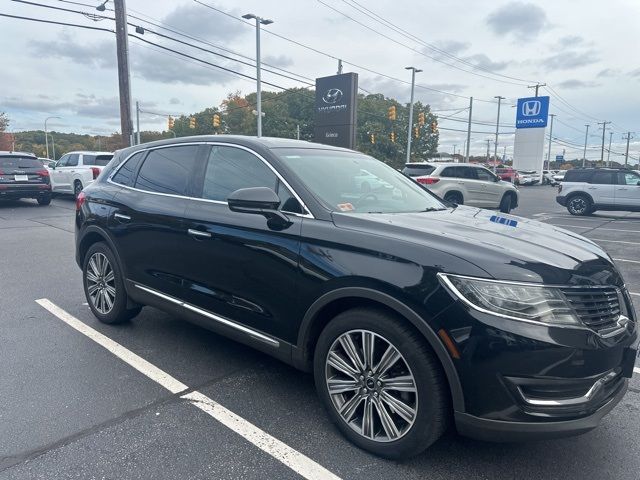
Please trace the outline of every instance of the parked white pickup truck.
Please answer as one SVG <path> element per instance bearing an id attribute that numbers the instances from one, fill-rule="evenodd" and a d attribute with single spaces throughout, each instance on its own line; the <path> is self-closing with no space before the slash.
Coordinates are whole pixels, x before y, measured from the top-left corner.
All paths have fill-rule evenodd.
<path id="1" fill-rule="evenodd" d="M 52 191 L 56 193 L 68 193 L 72 194 L 76 197 L 84 188 L 95 180 L 103 169 L 113 157 L 113 153 L 107 152 L 85 151 L 74 151 L 64 155 L 57 161 L 55 165 L 49 168 L 50 176 L 52 187 Z"/>

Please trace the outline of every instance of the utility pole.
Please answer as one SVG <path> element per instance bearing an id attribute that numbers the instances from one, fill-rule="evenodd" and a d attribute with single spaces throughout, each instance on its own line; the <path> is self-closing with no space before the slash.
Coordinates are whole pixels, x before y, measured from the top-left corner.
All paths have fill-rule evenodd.
<path id="1" fill-rule="evenodd" d="M 296 133 L 297 137 L 296 137 L 299 141 L 300 137 L 300 126 L 301 125 L 297 124 Z"/>
<path id="2" fill-rule="evenodd" d="M 137 134 L 136 143 L 138 146 L 141 142 L 140 137 L 140 112 L 139 103 L 140 102 L 136 101 L 136 128 Z"/>
<path id="3" fill-rule="evenodd" d="M 469 163 L 470 147 L 471 127 L 472 113 L 473 101 L 473 97 L 470 97 L 469 109 L 468 124 L 467 133 L 466 146 L 465 159 L 465 163 Z"/>
<path id="4" fill-rule="evenodd" d="M 343 67 L 342 60 L 340 59 L 338 59 L 338 67 L 337 74 L 339 75 L 343 73 Z"/>
<path id="5" fill-rule="evenodd" d="M 608 150 L 607 159 L 607 167 L 610 167 L 610 157 L 612 141 L 613 131 L 610 131 L 610 138 Z"/>
<path id="6" fill-rule="evenodd" d="M 114 5 L 116 32 L 117 64 L 118 70 L 121 124 L 122 138 L 122 142 L 124 146 L 131 146 L 133 138 L 133 128 L 131 116 L 131 101 L 128 40 L 127 17 L 125 0 L 114 0 Z"/>
<path id="7" fill-rule="evenodd" d="M 539 97 L 538 96 L 539 87 L 544 86 L 546 86 L 546 83 L 543 84 L 537 83 L 536 84 L 531 86 L 527 86 L 527 88 L 535 88 L 535 97 Z"/>
<path id="8" fill-rule="evenodd" d="M 48 144 L 47 125 L 47 121 L 50 119 L 60 119 L 60 117 L 56 116 L 50 116 L 46 118 L 45 117 L 44 125 L 45 135 L 46 151 L 46 155 L 48 159 L 49 157 L 49 148 Z"/>
<path id="9" fill-rule="evenodd" d="M 486 140 L 487 144 L 487 163 L 489 162 L 490 158 L 490 139 L 488 139 Z"/>
<path id="10" fill-rule="evenodd" d="M 629 147 L 630 139 L 633 138 L 631 134 L 633 132 L 627 132 L 626 137 L 626 139 L 623 135 L 623 139 L 625 139 L 627 140 L 625 157 L 625 168 L 628 164 L 629 152 Z"/>
<path id="11" fill-rule="evenodd" d="M 455 162 L 456 149 L 457 145 L 457 144 L 454 144 L 453 149 L 453 156 Z"/>
<path id="12" fill-rule="evenodd" d="M 494 157 L 493 172 L 495 173 L 496 171 L 497 153 L 498 146 L 499 124 L 500 117 L 501 101 L 503 99 L 505 99 L 505 97 L 499 96 L 495 96 L 493 97 L 498 99 L 498 108 L 496 124 L 496 129 L 494 147 Z"/>
<path id="13" fill-rule="evenodd" d="M 503 152 L 502 161 L 503 165 L 505 163 L 506 155 L 506 150 L 507 146 L 505 144 L 503 147 Z"/>
<path id="14" fill-rule="evenodd" d="M 552 137 L 553 125 L 553 121 L 556 114 L 550 114 L 551 120 L 550 126 L 549 141 L 548 149 L 547 162 L 547 170 L 549 169 L 551 154 Z M 542 184 L 543 176 L 543 172 L 540 172 L 541 174 L 540 184 Z"/>
<path id="15" fill-rule="evenodd" d="M 422 72 L 423 71 L 412 66 L 404 68 L 412 71 L 411 91 L 410 98 L 409 112 L 408 129 L 408 135 L 406 157 L 406 163 L 410 163 L 411 141 L 412 130 L 413 118 L 413 105 L 414 99 L 415 77 L 416 73 Z"/>
<path id="16" fill-rule="evenodd" d="M 253 14 L 246 14 L 241 17 L 247 19 L 255 19 L 256 29 L 256 70 L 257 92 L 256 102 L 257 104 L 257 137 L 262 137 L 262 116 L 261 93 L 261 64 L 260 41 L 260 26 L 272 24 L 273 20 L 262 18 Z"/>
<path id="17" fill-rule="evenodd" d="M 584 126 L 586 127 L 585 140 L 584 146 L 583 157 L 582 168 L 585 168 L 586 164 L 586 153 L 588 137 L 588 133 L 590 125 L 589 126 L 588 124 Z"/>
<path id="18" fill-rule="evenodd" d="M 602 131 L 603 129 L 602 138 L 601 158 L 600 162 L 604 162 L 604 149 L 605 139 L 606 125 L 611 123 L 611 121 L 605 121 L 603 122 L 598 122 L 598 125 L 602 125 Z"/>

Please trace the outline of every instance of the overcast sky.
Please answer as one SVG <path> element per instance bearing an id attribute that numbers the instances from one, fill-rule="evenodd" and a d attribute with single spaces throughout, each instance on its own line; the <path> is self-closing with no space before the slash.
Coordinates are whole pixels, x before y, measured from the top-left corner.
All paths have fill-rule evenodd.
<path id="1" fill-rule="evenodd" d="M 359 73 L 359 85 L 369 91 L 378 92 L 408 103 L 410 86 L 388 77 L 410 81 L 410 73 L 403 68 L 409 64 L 424 70 L 417 75 L 416 99 L 429 104 L 441 116 L 441 151 L 461 150 L 467 134 L 444 129 L 466 130 L 466 124 L 455 119 L 467 117 L 468 97 L 474 96 L 473 120 L 494 125 L 473 125 L 472 154 L 486 151 L 486 138 L 493 138 L 497 108 L 493 96 L 505 96 L 501 116 L 500 154 L 505 144 L 508 156 L 512 151 L 515 98 L 533 95 L 525 85 L 542 81 L 551 86 L 551 113 L 557 114 L 553 136 L 582 146 L 586 122 L 591 124 L 587 158 L 599 158 L 600 135 L 596 121 L 613 120 L 613 152 L 624 152 L 623 133 L 631 129 L 640 140 L 640 64 L 638 60 L 640 8 L 639 0 L 579 1 L 538 0 L 534 2 L 499 0 L 420 2 L 413 0 L 200 0 L 233 16 L 226 16 L 192 0 L 128 0 L 128 13 L 145 19 L 129 21 L 178 37 L 147 22 L 151 21 L 255 59 L 255 28 L 236 19 L 248 12 L 273 19 L 275 23 L 263 28 L 348 62 L 343 69 Z M 42 129 L 45 116 L 58 115 L 62 120 L 50 120 L 50 128 L 58 131 L 106 134 L 119 130 L 118 89 L 114 34 L 0 17 L 2 79 L 0 83 L 0 110 L 9 113 L 13 130 Z M 179 115 L 218 105 L 228 92 L 238 90 L 247 93 L 255 90 L 254 82 L 131 39 L 130 52 L 133 97 L 147 111 Z M 262 36 L 262 61 L 312 79 L 336 73 L 337 61 L 328 57 L 264 32 Z M 0 13 L 41 18 L 113 29 L 112 20 L 93 21 L 84 16 L 5 0 L 0 0 Z M 147 32 L 142 38 L 252 76 L 255 68 L 187 47 Z M 165 129 L 166 119 L 145 113 L 141 118 L 142 129 Z M 263 80 L 285 87 L 305 86 L 300 82 L 263 72 Z M 38 3 L 96 13 L 93 8 L 57 0 L 32 0 Z M 552 156 L 567 148 L 567 157 L 581 156 L 581 149 L 554 145 Z M 640 155 L 640 141 L 632 141 L 632 156 Z M 93 6 L 98 0 L 76 0 Z M 229 55 L 216 47 L 199 45 Z M 376 21 L 377 14 L 389 24 Z"/>

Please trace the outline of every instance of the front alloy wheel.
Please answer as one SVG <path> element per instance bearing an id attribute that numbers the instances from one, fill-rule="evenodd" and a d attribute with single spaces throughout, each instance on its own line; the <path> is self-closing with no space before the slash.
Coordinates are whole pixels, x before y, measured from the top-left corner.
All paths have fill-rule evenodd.
<path id="1" fill-rule="evenodd" d="M 583 195 L 576 195 L 570 199 L 567 205 L 567 209 L 571 215 L 586 215 L 590 213 L 591 204 L 589 200 Z"/>
<path id="2" fill-rule="evenodd" d="M 88 295 L 93 307 L 100 313 L 104 315 L 108 314 L 112 310 L 116 297 L 116 288 L 114 271 L 107 257 L 102 252 L 95 252 L 90 258 L 88 262 L 88 266 L 86 274 L 87 290 Z"/>
<path id="3" fill-rule="evenodd" d="M 332 403 L 346 424 L 359 434 L 375 442 L 386 442 L 396 440 L 404 436 L 414 423 L 418 407 L 418 396 L 414 377 L 407 363 L 397 349 L 389 341 L 373 332 L 365 330 L 353 330 L 343 334 L 335 340 L 329 351 L 326 361 L 326 382 Z"/>

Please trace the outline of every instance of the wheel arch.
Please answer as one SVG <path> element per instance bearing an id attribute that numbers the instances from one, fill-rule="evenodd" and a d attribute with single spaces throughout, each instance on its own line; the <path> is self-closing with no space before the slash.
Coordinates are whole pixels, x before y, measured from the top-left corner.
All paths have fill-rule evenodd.
<path id="1" fill-rule="evenodd" d="M 124 266 L 122 262 L 115 244 L 108 232 L 96 225 L 89 225 L 83 232 L 78 242 L 77 251 L 77 262 L 81 269 L 83 267 L 84 259 L 88 250 L 94 244 L 98 242 L 103 242 L 108 245 L 116 259 L 121 272 L 126 277 Z"/>
<path id="2" fill-rule="evenodd" d="M 442 198 L 444 199 L 447 195 L 452 194 L 459 195 L 459 196 L 462 200 L 463 205 L 465 200 L 465 199 L 464 195 L 462 191 L 456 188 L 453 188 L 448 190 L 443 194 Z"/>
<path id="3" fill-rule="evenodd" d="M 588 193 L 583 191 L 573 191 L 575 192 L 571 192 L 566 195 L 566 202 L 568 202 L 574 197 L 579 195 L 587 197 L 589 201 L 590 201 L 592 205 L 595 205 L 595 203 L 592 196 Z"/>
<path id="4" fill-rule="evenodd" d="M 306 371 L 310 371 L 315 347 L 318 337 L 328 322 L 338 314 L 350 308 L 368 306 L 385 310 L 400 317 L 415 327 L 422 335 L 435 353 L 445 373 L 454 409 L 460 412 L 465 412 L 463 393 L 459 377 L 452 360 L 446 349 L 435 332 L 417 313 L 404 303 L 388 294 L 368 288 L 360 287 L 347 287 L 335 290 L 325 294 L 315 301 L 307 311 L 302 321 L 298 336 L 297 346 L 293 348 L 292 361 L 296 367 Z"/>

